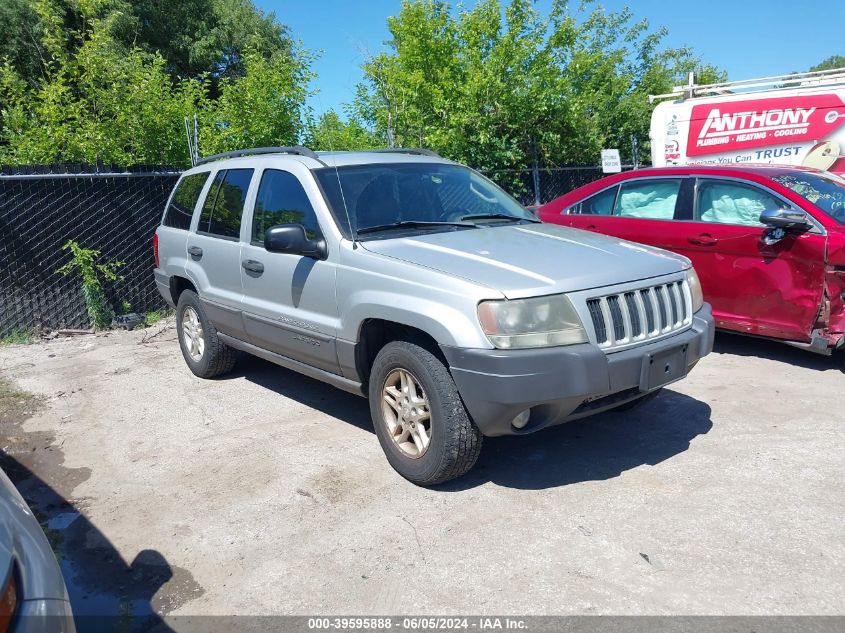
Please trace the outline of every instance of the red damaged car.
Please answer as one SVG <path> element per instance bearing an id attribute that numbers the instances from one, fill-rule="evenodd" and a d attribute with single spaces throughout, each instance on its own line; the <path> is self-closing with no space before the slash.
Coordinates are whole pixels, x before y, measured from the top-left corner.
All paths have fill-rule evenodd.
<path id="1" fill-rule="evenodd" d="M 717 328 L 776 339 L 825 354 L 845 346 L 845 178 L 809 168 L 768 166 L 691 166 L 643 169 L 609 176 L 575 190 L 538 208 L 541 220 L 598 232 L 674 251 L 690 258 L 698 274 L 706 300 L 712 305 Z"/>

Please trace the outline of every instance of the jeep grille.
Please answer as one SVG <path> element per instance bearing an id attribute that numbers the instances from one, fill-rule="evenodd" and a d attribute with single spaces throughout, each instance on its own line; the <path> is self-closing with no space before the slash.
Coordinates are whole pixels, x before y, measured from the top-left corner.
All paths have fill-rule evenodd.
<path id="1" fill-rule="evenodd" d="M 692 320 L 690 293 L 685 280 L 673 282 L 595 298 L 589 299 L 587 305 L 594 329 L 597 344 L 603 349 L 610 350 L 660 338 L 683 329 L 690 325 Z"/>

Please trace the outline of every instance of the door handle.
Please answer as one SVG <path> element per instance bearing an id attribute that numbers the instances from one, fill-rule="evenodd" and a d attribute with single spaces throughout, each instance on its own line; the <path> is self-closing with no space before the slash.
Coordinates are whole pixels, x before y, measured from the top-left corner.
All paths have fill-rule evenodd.
<path id="1" fill-rule="evenodd" d="M 255 260 L 242 260 L 242 267 L 246 270 L 255 273 L 259 275 L 264 272 L 264 266 L 262 263 Z"/>
<path id="2" fill-rule="evenodd" d="M 691 244 L 702 246 L 713 246 L 717 244 L 718 240 L 711 235 L 706 233 L 704 233 L 694 237 L 689 237 L 688 240 Z"/>
<path id="3" fill-rule="evenodd" d="M 190 255 L 197 258 L 201 258 L 203 254 L 203 250 L 200 247 L 196 246 L 190 246 L 187 250 Z"/>

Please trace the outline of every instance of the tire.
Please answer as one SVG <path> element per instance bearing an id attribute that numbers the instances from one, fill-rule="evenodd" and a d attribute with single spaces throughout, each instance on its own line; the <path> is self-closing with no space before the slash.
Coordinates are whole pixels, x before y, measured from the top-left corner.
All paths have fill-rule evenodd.
<path id="1" fill-rule="evenodd" d="M 177 319 L 176 323 L 178 339 L 183 356 L 190 370 L 197 376 L 203 378 L 211 378 L 222 375 L 232 370 L 237 360 L 237 351 L 221 342 L 218 337 L 216 328 L 208 319 L 198 295 L 193 290 L 185 290 L 180 294 L 177 306 L 176 315 Z M 191 313 L 196 316 L 196 320 L 200 326 L 198 331 L 194 326 L 193 330 L 197 335 L 197 341 L 201 340 L 201 348 L 197 357 L 198 348 L 189 346 L 192 317 Z"/>
<path id="2" fill-rule="evenodd" d="M 633 410 L 647 403 L 657 397 L 662 390 L 661 388 L 648 393 L 643 396 L 610 409 L 610 411 L 621 412 Z"/>
<path id="3" fill-rule="evenodd" d="M 483 438 L 477 427 L 470 419 L 447 367 L 432 353 L 419 345 L 405 341 L 393 341 L 384 346 L 375 359 L 369 379 L 369 398 L 371 414 L 376 434 L 390 464 L 401 475 L 413 483 L 423 486 L 436 485 L 464 475 L 473 467 L 480 453 Z M 407 429 L 408 420 L 401 417 L 399 409 L 387 403 L 393 393 L 404 394 L 411 393 L 401 388 L 403 372 L 415 381 L 414 393 L 427 399 L 427 404 L 418 409 L 413 407 L 414 398 L 405 406 L 412 411 L 428 411 L 428 420 L 417 423 L 417 441 L 426 431 L 429 439 L 421 453 L 412 433 L 401 443 L 404 434 L 401 429 Z M 416 451 L 416 456 L 409 454 Z"/>

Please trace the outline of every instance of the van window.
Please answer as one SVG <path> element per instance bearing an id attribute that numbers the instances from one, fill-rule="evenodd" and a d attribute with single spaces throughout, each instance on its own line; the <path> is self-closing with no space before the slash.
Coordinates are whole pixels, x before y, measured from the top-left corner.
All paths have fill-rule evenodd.
<path id="1" fill-rule="evenodd" d="M 189 230 L 193 213 L 202 190 L 208 178 L 210 172 L 202 172 L 185 176 L 178 184 L 166 211 L 163 221 L 164 226 L 181 229 Z"/>
<path id="2" fill-rule="evenodd" d="M 579 214 L 610 216 L 613 210 L 617 192 L 619 186 L 615 186 L 594 195 L 581 202 Z"/>
<path id="3" fill-rule="evenodd" d="M 289 172 L 272 169 L 264 170 L 258 190 L 253 219 L 252 242 L 263 243 L 266 229 L 277 224 L 300 224 L 304 226 L 308 239 L 317 239 L 321 234 L 316 215 L 307 195 L 298 178 Z"/>
<path id="4" fill-rule="evenodd" d="M 767 209 L 775 209 L 787 206 L 781 201 L 756 187 L 735 182 L 712 180 L 701 180 L 698 185 L 696 210 L 695 219 L 699 221 L 726 224 L 750 226 L 764 226 L 759 220 L 760 213 Z"/>
<path id="5" fill-rule="evenodd" d="M 218 172 L 203 206 L 200 222 L 197 230 L 211 235 L 237 239 L 240 234 L 241 219 L 243 212 L 245 200 L 254 169 L 231 169 Z"/>
<path id="6" fill-rule="evenodd" d="M 622 184 L 619 196 L 617 198 L 614 214 L 623 217 L 670 220 L 674 218 L 675 207 L 681 185 L 682 179 L 648 179 L 650 180 L 631 181 Z"/>

